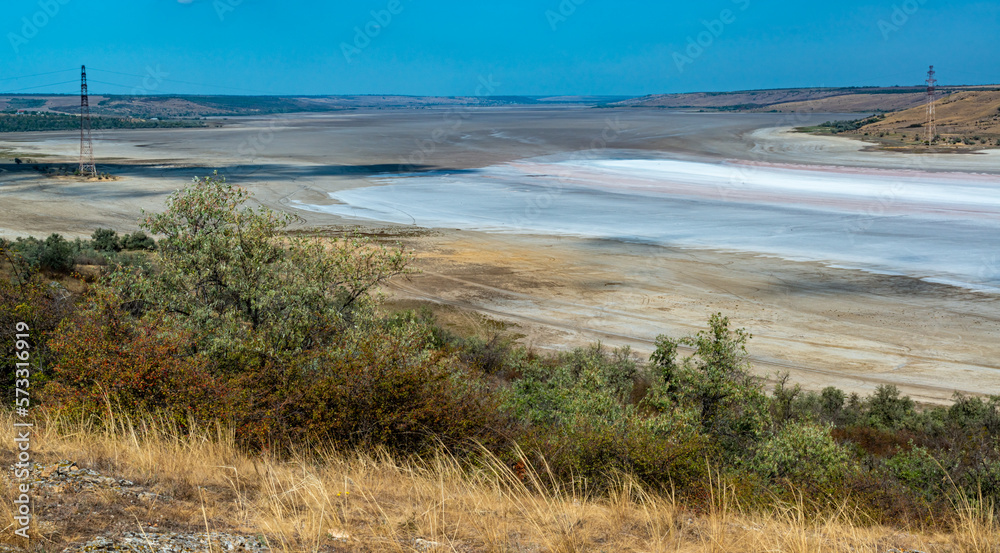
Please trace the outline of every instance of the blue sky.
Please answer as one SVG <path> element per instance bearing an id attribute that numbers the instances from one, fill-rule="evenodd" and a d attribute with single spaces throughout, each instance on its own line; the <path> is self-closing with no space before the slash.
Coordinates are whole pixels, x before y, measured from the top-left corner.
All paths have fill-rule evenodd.
<path id="1" fill-rule="evenodd" d="M 24 77 L 88 66 L 92 93 L 192 93 L 473 95 L 491 75 L 497 95 L 593 94 L 616 95 L 807 86 L 859 86 L 921 83 L 929 64 L 935 64 L 942 84 L 1000 83 L 1000 2 L 925 0 L 842 0 L 823 2 L 760 0 L 703 0 L 696 2 L 616 0 L 539 0 L 463 1 L 441 0 L 284 0 L 14 0 L 5 3 L 0 29 L 0 92 L 74 92 L 72 71 Z"/>

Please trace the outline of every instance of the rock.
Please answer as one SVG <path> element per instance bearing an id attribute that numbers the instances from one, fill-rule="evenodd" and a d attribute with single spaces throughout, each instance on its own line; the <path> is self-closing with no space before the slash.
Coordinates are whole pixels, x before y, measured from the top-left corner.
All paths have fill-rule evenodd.
<path id="1" fill-rule="evenodd" d="M 425 551 L 444 546 L 441 543 L 422 539 L 423 538 L 417 538 L 413 540 L 415 548 L 421 551 Z"/>
<path id="2" fill-rule="evenodd" d="M 109 490 L 124 496 L 134 496 L 139 497 L 141 493 L 159 500 L 168 500 L 172 498 L 137 488 L 134 482 L 124 479 L 118 479 L 103 475 L 96 470 L 81 468 L 74 462 L 63 460 L 50 465 L 32 464 L 29 478 L 33 489 L 45 495 L 51 494 L 76 493 L 84 491 Z M 2 475 L 9 481 L 17 480 L 12 477 L 15 466 L 10 466 L 11 473 Z"/>
<path id="3" fill-rule="evenodd" d="M 256 537 L 213 532 L 208 534 L 204 533 L 186 533 L 125 532 L 118 536 L 110 537 L 106 536 L 98 537 L 81 544 L 65 549 L 63 553 L 119 552 L 124 553 L 158 553 L 168 551 L 176 552 L 207 553 L 220 550 L 239 552 L 267 552 L 271 550 Z"/>

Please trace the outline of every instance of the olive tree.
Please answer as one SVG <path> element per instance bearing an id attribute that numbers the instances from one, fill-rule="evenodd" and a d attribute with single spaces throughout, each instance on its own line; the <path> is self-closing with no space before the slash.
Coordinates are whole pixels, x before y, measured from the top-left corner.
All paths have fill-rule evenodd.
<path id="1" fill-rule="evenodd" d="M 218 359 L 246 362 L 246 354 L 275 354 L 301 351 L 320 344 L 373 305 L 372 290 L 390 277 L 405 272 L 409 257 L 400 247 L 389 248 L 358 237 L 330 240 L 289 235 L 286 230 L 293 217 L 261 206 L 250 207 L 251 193 L 228 183 L 221 176 L 198 178 L 169 197 L 164 212 L 147 216 L 140 226 L 161 237 L 153 262 L 159 270 L 148 279 L 120 279 L 118 288 L 132 294 L 134 310 L 160 309 L 198 337 L 198 347 Z"/>

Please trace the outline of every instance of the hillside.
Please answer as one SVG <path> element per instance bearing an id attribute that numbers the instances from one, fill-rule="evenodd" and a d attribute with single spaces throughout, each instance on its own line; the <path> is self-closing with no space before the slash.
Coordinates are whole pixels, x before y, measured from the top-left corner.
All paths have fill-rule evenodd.
<path id="1" fill-rule="evenodd" d="M 935 108 L 936 114 L 938 143 L 953 144 L 962 143 L 966 145 L 983 144 L 1000 145 L 1000 90 L 959 92 L 937 100 Z M 884 134 L 888 136 L 907 136 L 907 138 L 924 133 L 927 116 L 926 107 L 922 104 L 915 107 L 889 115 L 882 121 L 866 125 L 848 134 Z"/>
<path id="2" fill-rule="evenodd" d="M 769 106 L 770 110 L 782 112 L 823 113 L 869 113 L 894 111 L 906 109 L 920 105 L 925 101 L 927 95 L 923 92 L 914 92 L 910 93 L 886 94 L 844 94 L 820 99 L 780 103 Z"/>
<path id="3" fill-rule="evenodd" d="M 926 97 L 924 87 L 845 87 L 841 88 L 809 88 L 667 94 L 652 95 L 606 104 L 607 107 L 634 107 L 677 108 L 730 111 L 865 113 L 886 112 L 908 109 L 922 104 Z M 938 88 L 943 94 L 948 95 L 956 92 L 977 90 L 983 87 L 950 86 Z"/>

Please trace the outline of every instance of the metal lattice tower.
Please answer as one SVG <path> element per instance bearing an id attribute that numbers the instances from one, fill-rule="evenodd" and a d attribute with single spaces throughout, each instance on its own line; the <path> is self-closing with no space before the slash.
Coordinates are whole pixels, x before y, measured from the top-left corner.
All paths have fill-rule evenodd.
<path id="1" fill-rule="evenodd" d="M 89 107 L 89 100 L 88 89 L 85 64 L 81 68 L 81 130 L 80 153 L 80 162 L 79 171 L 81 175 L 93 176 L 97 176 L 96 166 L 94 161 L 92 137 L 91 134 L 91 119 Z"/>
<path id="2" fill-rule="evenodd" d="M 935 76 L 936 73 L 932 64 L 929 69 L 926 82 L 927 86 L 927 112 L 926 135 L 926 141 L 929 146 L 936 135 L 935 104 L 934 106 L 936 82 L 938 82 Z"/>

